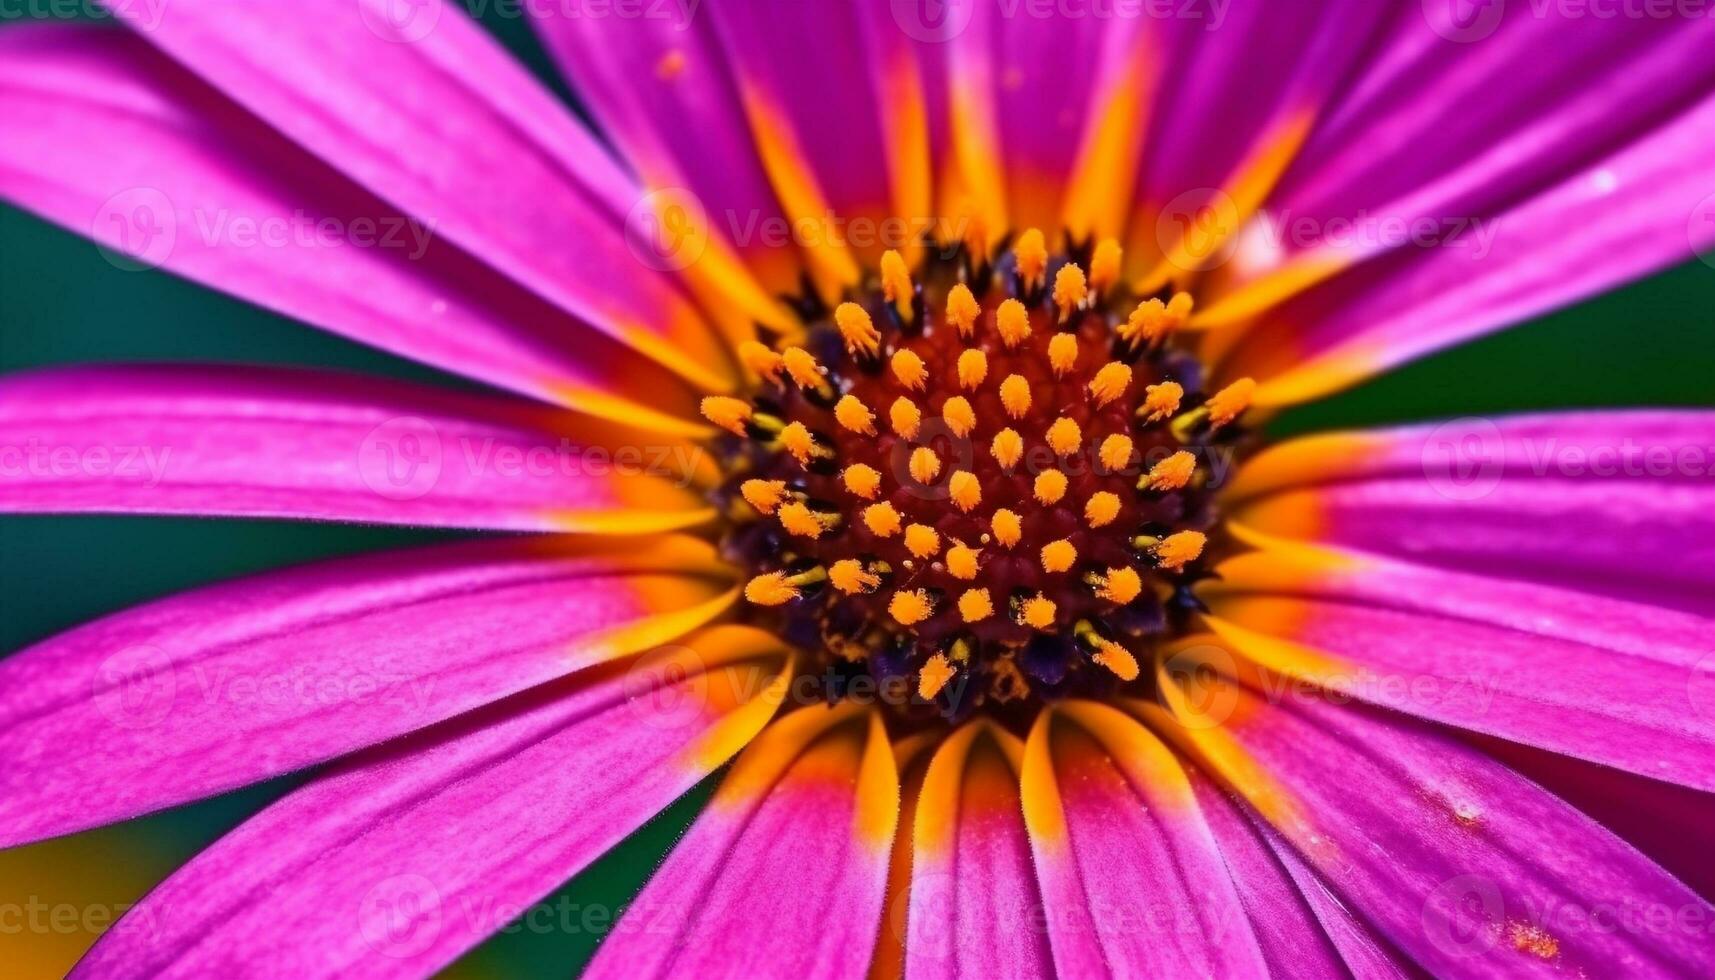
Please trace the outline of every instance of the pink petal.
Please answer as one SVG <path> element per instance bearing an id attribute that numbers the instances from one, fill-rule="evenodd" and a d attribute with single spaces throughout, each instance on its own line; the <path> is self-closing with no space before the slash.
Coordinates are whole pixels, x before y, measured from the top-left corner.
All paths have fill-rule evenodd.
<path id="1" fill-rule="evenodd" d="M 1706 657 L 1715 621 L 1668 610 L 1537 586 L 1395 563 L 1334 556 L 1321 560 L 1283 550 L 1252 553 L 1220 566 L 1223 583 L 1206 591 L 1211 627 L 1241 651 L 1273 670 L 1407 713 L 1706 790 L 1715 789 L 1715 705 L 1703 705 L 1699 661 Z"/>
<path id="2" fill-rule="evenodd" d="M 381 0 L 306 0 L 288 5 L 224 3 L 219 0 L 177 0 L 158 9 L 114 2 L 113 11 L 152 43 L 299 145 L 535 294 L 708 389 L 726 389 L 737 379 L 717 340 L 672 277 L 651 267 L 626 245 L 623 221 L 642 195 L 562 106 L 456 5 L 427 0 L 402 8 Z"/>
<path id="3" fill-rule="evenodd" d="M 930 761 L 915 809 L 909 906 L 904 938 L 905 976 L 930 978 L 971 976 L 1044 977 L 1053 975 L 1054 965 L 1047 926 L 1041 919 L 1046 909 L 1032 864 L 1030 835 L 1022 815 L 1018 777 L 1024 748 L 1015 737 L 995 726 L 971 724 L 945 739 Z"/>
<path id="4" fill-rule="evenodd" d="M 944 46 L 954 111 L 961 123 L 992 132 L 993 147 L 974 160 L 969 155 L 959 160 L 966 167 L 995 167 L 1004 186 L 1005 223 L 1015 231 L 1034 226 L 1052 236 L 1060 230 L 1060 214 L 1092 117 L 1123 82 L 1128 42 L 1155 50 L 1154 25 L 1143 18 L 1117 19 L 1033 15 L 989 2 L 947 6 L 940 24 L 934 19 L 935 6 L 895 4 L 903 28 L 934 39 L 932 55 Z M 1111 203 L 1114 212 L 1123 213 L 1124 199 Z M 981 184 L 976 173 L 966 173 L 967 183 Z M 1129 195 L 1129 186 L 1114 189 Z"/>
<path id="5" fill-rule="evenodd" d="M 1320 978 L 1348 973 L 1358 977 L 1409 977 L 1409 965 L 1401 963 L 1370 927 L 1329 892 L 1328 888 L 1280 836 L 1242 802 L 1228 795 L 1195 767 L 1187 767 L 1186 772 L 1262 952 L 1272 976 Z"/>
<path id="6" fill-rule="evenodd" d="M 0 661 L 0 842 L 11 845 L 123 819 L 292 771 L 415 730 L 581 668 L 670 640 L 716 615 L 732 600 L 711 546 L 684 537 L 629 544 L 621 554 L 606 553 L 600 539 L 517 539 L 474 542 L 328 562 L 254 577 L 155 602 L 72 630 Z"/>
<path id="7" fill-rule="evenodd" d="M 1514 207 L 1432 249 L 1413 249 L 1367 264 L 1303 294 L 1273 310 L 1255 328 L 1244 333 L 1221 371 L 1231 376 L 1250 375 L 1264 382 L 1257 395 L 1259 405 L 1279 406 L 1325 395 L 1387 368 L 1687 260 L 1715 240 L 1715 221 L 1706 220 L 1707 174 L 1715 164 L 1715 145 L 1706 136 L 1715 123 L 1715 96 L 1706 98 L 1616 153 L 1588 165 Z"/>
<path id="8" fill-rule="evenodd" d="M 922 121 L 895 114 L 911 110 L 885 100 L 904 92 L 918 93 L 915 62 L 901 56 L 904 38 L 879 4 L 712 4 L 699 13 L 711 18 L 758 154 L 787 216 L 806 224 L 793 234 L 823 286 L 855 284 L 859 260 L 873 267 L 885 248 L 910 249 L 926 230 L 928 160 Z M 902 232 L 884 220 L 901 217 L 909 224 Z"/>
<path id="9" fill-rule="evenodd" d="M 662 531 L 687 526 L 711 515 L 675 471 L 701 452 L 659 436 L 629 446 L 623 468 L 613 464 L 627 433 L 569 420 L 560 413 L 522 401 L 445 393 L 431 388 L 363 378 L 264 368 L 142 366 L 59 369 L 0 379 L 0 445 L 16 447 L 0 474 L 0 512 L 130 512 L 325 519 L 486 529 Z"/>
<path id="10" fill-rule="evenodd" d="M 1092 702 L 1069 702 L 1039 716 L 1026 747 L 1021 790 L 1059 976 L 1263 976 L 1269 972 L 1241 900 L 1186 775 L 1171 751 L 1139 724 L 1112 707 Z"/>
<path id="11" fill-rule="evenodd" d="M 430 215 L 407 216 L 357 187 L 234 106 L 130 34 L 76 25 L 15 26 L 0 34 L 0 110 L 8 119 L 8 138 L 0 147 L 0 196 L 100 243 L 114 262 L 163 268 L 292 317 L 410 358 L 527 394 L 615 414 L 612 392 L 645 396 L 654 412 L 626 404 L 624 410 L 668 431 L 695 431 L 693 393 L 672 375 L 489 270 L 450 243 Z M 97 140 L 123 143 L 125 153 L 96 152 Z"/>
<path id="12" fill-rule="evenodd" d="M 589 671 L 354 756 L 242 825 L 168 880 L 114 928 L 78 967 L 79 976 L 208 976 L 253 973 L 261 962 L 283 975 L 421 976 L 433 972 L 520 914 L 699 781 L 766 723 L 785 685 L 785 655 L 777 640 L 745 628 L 723 626 L 630 663 Z"/>
<path id="13" fill-rule="evenodd" d="M 589 969 L 588 977 L 703 976 L 751 976 L 862 977 L 869 965 L 885 896 L 890 848 L 899 810 L 899 784 L 891 750 L 878 718 L 849 705 L 841 708 L 805 707 L 770 726 L 737 761 L 711 803 L 606 940 Z"/>
<path id="14" fill-rule="evenodd" d="M 1342 0 L 1335 4 L 1274 3 L 1188 6 L 1172 40 L 1157 131 L 1151 134 L 1135 203 L 1127 254 L 1147 259 L 1152 283 L 1217 267 L 1231 254 L 1233 236 L 1273 189 L 1320 117 L 1330 110 L 1340 83 L 1356 68 L 1389 11 L 1385 6 L 1356 0 Z M 1192 224 L 1214 234 L 1213 240 L 1201 245 L 1186 240 L 1185 231 Z"/>
<path id="15" fill-rule="evenodd" d="M 1715 970 L 1715 943 L 1703 927 L 1683 928 L 1683 921 L 1708 922 L 1715 909 L 1650 861 L 1581 813 L 1476 751 L 1409 720 L 1354 706 L 1336 707 L 1311 697 L 1269 701 L 1221 676 L 1202 669 L 1185 675 L 1189 690 L 1171 677 L 1163 677 L 1170 710 L 1141 706 L 1147 718 L 1267 818 L 1344 901 L 1430 974 L 1693 976 Z"/>
<path id="16" fill-rule="evenodd" d="M 785 217 L 759 159 L 738 94 L 710 19 L 591 17 L 559 4 L 531 4 L 526 7 L 546 46 L 600 125 L 651 188 L 684 188 L 721 241 L 741 255 L 771 295 L 797 292 L 802 260 L 795 243 L 774 241 L 762 231 L 782 228 Z"/>
<path id="17" fill-rule="evenodd" d="M 1715 901 L 1715 866 L 1707 858 L 1715 849 L 1715 794 L 1705 793 L 1499 739 L 1473 735 L 1467 740 L 1618 834 L 1707 899 Z"/>
<path id="18" fill-rule="evenodd" d="M 1472 216 L 1491 216 L 1634 141 L 1707 94 L 1715 75 L 1705 56 L 1712 37 L 1707 17 L 1578 17 L 1558 8 L 1536 11 L 1496 4 L 1470 10 L 1441 3 L 1421 16 L 1398 17 L 1360 76 L 1309 140 L 1270 205 L 1270 255 L 1262 281 L 1205 310 L 1208 318 L 1231 318 L 1239 305 L 1270 302 L 1335 271 L 1394 249 L 1421 248 L 1396 230 L 1421 221 L 1439 237 Z M 1445 18 L 1454 11 L 1472 15 L 1458 24 Z M 1309 279 L 1298 274 L 1320 265 Z"/>
<path id="19" fill-rule="evenodd" d="M 1239 503 L 1233 513 L 1239 523 L 1270 536 L 1309 540 L 1445 568 L 1480 569 L 1490 576 L 1528 580 L 1711 615 L 1715 570 L 1715 413 L 1691 411 L 1619 411 L 1473 419 L 1364 433 L 1327 435 L 1284 443 L 1248 461 L 1227 493 Z"/>

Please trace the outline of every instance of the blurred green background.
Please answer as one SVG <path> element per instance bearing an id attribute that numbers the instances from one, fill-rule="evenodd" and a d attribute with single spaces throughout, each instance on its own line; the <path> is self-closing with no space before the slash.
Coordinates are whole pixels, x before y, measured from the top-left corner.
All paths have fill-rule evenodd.
<path id="1" fill-rule="evenodd" d="M 1693 261 L 1649 281 L 1489 339 L 1425 360 L 1326 402 L 1296 411 L 1274 423 L 1279 434 L 1489 412 L 1589 405 L 1715 405 L 1715 269 Z M 459 383 L 156 272 L 121 272 L 83 240 L 0 204 L 0 372 L 84 361 L 214 360 L 304 364 Z M 99 615 L 169 593 L 270 567 L 433 539 L 433 534 L 362 527 L 178 519 L 0 517 L 0 656 Z M 290 779 L 126 824 L 0 855 L 0 902 L 75 907 L 79 922 L 44 932 L 0 932 L 0 972 L 13 976 L 58 976 L 96 937 L 109 912 L 119 911 L 196 851 L 294 784 Z M 625 904 L 693 815 L 709 787 L 703 786 L 550 898 L 585 908 Z M 465 975 L 567 975 L 585 960 L 601 937 L 597 931 L 504 932 L 462 960 L 453 971 Z M 524 23 L 482 3 L 487 25 L 557 91 L 566 96 Z"/>

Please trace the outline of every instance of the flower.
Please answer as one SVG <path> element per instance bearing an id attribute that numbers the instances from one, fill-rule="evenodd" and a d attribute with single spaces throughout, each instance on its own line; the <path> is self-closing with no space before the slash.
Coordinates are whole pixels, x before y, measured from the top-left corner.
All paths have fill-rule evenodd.
<path id="1" fill-rule="evenodd" d="M 723 4 L 677 22 L 528 7 L 609 142 L 599 143 L 470 23 L 433 1 L 114 5 L 135 34 L 56 26 L 2 33 L 5 198 L 96 237 L 117 260 L 157 266 L 507 393 L 478 393 L 262 367 L 98 366 L 17 375 L 0 385 L 0 509 L 294 517 L 529 532 L 275 572 L 120 612 L 0 662 L 0 843 L 18 844 L 130 817 L 324 762 L 327 767 L 169 879 L 83 961 L 83 973 L 424 974 L 445 963 L 563 881 L 730 759 L 715 797 L 601 949 L 595 974 L 982 974 L 1711 973 L 1713 908 L 1662 864 L 1695 872 L 1679 842 L 1633 833 L 1615 798 L 1678 820 L 1715 788 L 1709 644 L 1715 416 L 1695 411 L 1580 412 L 1318 436 L 1258 448 L 1267 414 L 1677 260 L 1715 236 L 1696 220 L 1715 150 L 1708 21 L 1450 5 L 1255 3 L 1194 16 L 1097 17 L 958 3 L 933 20 L 912 4 Z"/>

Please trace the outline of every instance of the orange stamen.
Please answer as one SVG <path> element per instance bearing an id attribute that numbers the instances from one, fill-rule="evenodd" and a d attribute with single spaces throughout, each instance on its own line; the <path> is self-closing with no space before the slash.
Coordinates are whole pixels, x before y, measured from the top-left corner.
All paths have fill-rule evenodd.
<path id="1" fill-rule="evenodd" d="M 1101 491 L 1094 494 L 1087 500 L 1084 513 L 1086 524 L 1093 529 L 1105 526 L 1113 522 L 1117 517 L 1121 508 L 1120 498 L 1116 494 L 1106 491 Z"/>
<path id="2" fill-rule="evenodd" d="M 1030 337 L 1032 330 L 1027 309 L 1020 300 L 1008 298 L 1001 303 L 995 314 L 995 325 L 1004 345 L 1008 348 L 1015 348 Z"/>
<path id="3" fill-rule="evenodd" d="M 968 436 L 975 428 L 977 420 L 974 410 L 970 402 L 962 396 L 952 396 L 943 403 L 942 414 L 943 420 L 954 434 L 961 438 Z"/>
<path id="4" fill-rule="evenodd" d="M 1026 599 L 1019 605 L 1019 620 L 1022 624 L 1038 630 L 1047 630 L 1053 626 L 1057 615 L 1057 604 L 1040 594 Z"/>
<path id="5" fill-rule="evenodd" d="M 821 537 L 828 529 L 825 519 L 814 512 L 803 502 L 795 501 L 778 508 L 777 516 L 785 530 L 792 535 L 814 539 Z"/>
<path id="6" fill-rule="evenodd" d="M 1037 475 L 1034 481 L 1033 490 L 1034 498 L 1044 506 L 1052 506 L 1061 500 L 1068 488 L 1068 479 L 1064 473 L 1058 470 L 1047 470 Z"/>
<path id="7" fill-rule="evenodd" d="M 874 414 L 857 396 L 847 394 L 835 405 L 834 412 L 836 420 L 841 426 L 850 431 L 871 435 L 875 435 Z"/>
<path id="8" fill-rule="evenodd" d="M 900 531 L 902 520 L 896 509 L 889 503 L 884 501 L 864 508 L 862 518 L 869 531 L 877 537 L 888 538 Z"/>
<path id="9" fill-rule="evenodd" d="M 975 474 L 964 470 L 954 471 L 948 483 L 950 497 L 959 510 L 967 513 L 975 509 L 981 502 L 982 496 L 980 484 Z"/>
<path id="10" fill-rule="evenodd" d="M 859 463 L 846 468 L 842 476 L 844 486 L 850 492 L 863 499 L 873 499 L 879 490 L 881 474 L 871 466 Z"/>
<path id="11" fill-rule="evenodd" d="M 1034 227 L 1023 232 L 1016 241 L 1013 248 L 1017 269 L 1021 280 L 1027 289 L 1034 289 L 1045 283 L 1048 254 L 1043 233 Z"/>
<path id="12" fill-rule="evenodd" d="M 1063 377 L 1075 367 L 1078 353 L 1078 342 L 1074 335 L 1066 333 L 1056 333 L 1049 342 L 1048 355 L 1050 365 L 1056 377 Z"/>
<path id="13" fill-rule="evenodd" d="M 910 349 L 899 349 L 891 359 L 891 368 L 894 375 L 904 387 L 914 390 L 923 390 L 928 376 L 928 371 L 922 359 Z"/>
<path id="14" fill-rule="evenodd" d="M 1006 428 L 999 431 L 991 442 L 990 453 L 1002 467 L 1010 470 L 1017 465 L 1022 456 L 1024 449 L 1023 438 L 1012 428 Z"/>
<path id="15" fill-rule="evenodd" d="M 964 283 L 957 283 L 948 292 L 946 307 L 946 318 L 955 328 L 961 338 L 971 338 L 975 325 L 981 313 L 981 308 L 970 289 Z"/>
<path id="16" fill-rule="evenodd" d="M 1100 368 L 1088 385 L 1088 389 L 1098 406 L 1106 406 L 1124 394 L 1131 382 L 1133 371 L 1128 365 L 1118 362 L 1111 362 Z"/>
<path id="17" fill-rule="evenodd" d="M 918 695 L 925 700 L 932 700 L 956 676 L 957 670 L 945 655 L 937 653 L 928 658 L 919 674 Z"/>
<path id="18" fill-rule="evenodd" d="M 1172 492 L 1182 489 L 1188 485 L 1195 473 L 1197 463 L 1194 454 L 1185 450 L 1180 450 L 1151 467 L 1150 471 L 1139 481 L 1138 489 L 1160 492 Z"/>
<path id="19" fill-rule="evenodd" d="M 1133 454 L 1134 446 L 1132 439 L 1122 434 L 1114 434 L 1105 438 L 1099 448 L 1098 455 L 1102 466 L 1110 471 L 1120 471 L 1128 465 Z"/>
<path id="20" fill-rule="evenodd" d="M 889 408 L 890 424 L 892 431 L 900 437 L 907 440 L 915 438 L 920 428 L 922 415 L 917 405 L 905 396 L 899 396 Z"/>
<path id="21" fill-rule="evenodd" d="M 758 379 L 772 382 L 778 381 L 783 365 L 783 356 L 757 340 L 747 340 L 739 343 L 738 352 L 741 362 L 752 375 Z"/>
<path id="22" fill-rule="evenodd" d="M 948 572 L 954 577 L 963 580 L 975 579 L 979 569 L 979 552 L 961 543 L 948 549 L 945 559 Z"/>
<path id="23" fill-rule="evenodd" d="M 736 435 L 743 436 L 747 435 L 746 425 L 754 415 L 754 409 L 749 403 L 740 399 L 724 396 L 710 396 L 704 398 L 700 405 L 701 413 L 712 423 Z"/>
<path id="24" fill-rule="evenodd" d="M 1167 381 L 1146 387 L 1145 401 L 1138 414 L 1150 422 L 1156 422 L 1168 418 L 1178 411 L 1184 394 L 1183 387 L 1176 382 Z"/>
<path id="25" fill-rule="evenodd" d="M 1004 408 L 1011 418 L 1020 419 L 1029 411 L 1032 401 L 1030 386 L 1025 378 L 1017 374 L 1011 374 L 1000 384 L 999 393 Z"/>
<path id="26" fill-rule="evenodd" d="M 758 479 L 751 479 L 743 482 L 740 487 L 741 495 L 752 508 L 764 515 L 772 514 L 788 493 L 785 481 L 770 481 Z"/>
<path id="27" fill-rule="evenodd" d="M 933 603 L 928 593 L 923 590 L 902 590 L 894 594 L 889 603 L 889 614 L 902 625 L 911 626 L 926 620 L 933 613 Z"/>
<path id="28" fill-rule="evenodd" d="M 967 349 L 960 354 L 957 363 L 957 370 L 961 387 L 966 390 L 975 390 L 986 378 L 988 367 L 987 356 L 983 351 L 976 349 Z"/>
<path id="29" fill-rule="evenodd" d="M 1088 297 L 1088 284 L 1083 270 L 1075 264 L 1067 263 L 1056 272 L 1053 293 L 1053 300 L 1059 312 L 1059 322 L 1064 323 L 1069 319 L 1072 313 L 1083 307 Z"/>
<path id="30" fill-rule="evenodd" d="M 906 548 L 917 558 L 927 560 L 940 552 L 940 535 L 931 527 L 917 522 L 906 527 L 903 540 Z"/>
<path id="31" fill-rule="evenodd" d="M 992 616 L 994 609 L 988 589 L 970 589 L 962 594 L 958 602 L 959 611 L 963 620 L 968 623 L 978 622 Z"/>
<path id="32" fill-rule="evenodd" d="M 880 336 L 869 313 L 863 307 L 851 302 L 840 303 L 835 312 L 835 323 L 850 352 L 873 356 L 880 350 Z"/>
<path id="33" fill-rule="evenodd" d="M 1142 592 L 1142 580 L 1138 573 L 1130 567 L 1109 568 L 1105 575 L 1099 574 L 1092 575 L 1090 580 L 1099 598 L 1122 605 L 1129 604 Z"/>
<path id="34" fill-rule="evenodd" d="M 941 471 L 942 464 L 938 455 L 929 447 L 918 447 L 912 451 L 908 461 L 908 470 L 913 479 L 922 484 L 932 483 Z"/>
<path id="35" fill-rule="evenodd" d="M 866 594 L 875 590 L 881 584 L 881 577 L 869 571 L 856 559 L 844 559 L 833 564 L 828 571 L 830 581 L 835 588 L 848 595 Z"/>
<path id="36" fill-rule="evenodd" d="M 889 249 L 882 255 L 879 266 L 881 284 L 884 298 L 894 304 L 902 320 L 909 320 L 914 296 L 914 288 L 910 274 L 902 257 L 896 250 Z"/>
<path id="37" fill-rule="evenodd" d="M 1050 573 L 1059 573 L 1070 569 L 1077 559 L 1077 550 L 1069 540 L 1060 539 L 1043 546 L 1040 553 L 1040 559 L 1044 570 Z"/>

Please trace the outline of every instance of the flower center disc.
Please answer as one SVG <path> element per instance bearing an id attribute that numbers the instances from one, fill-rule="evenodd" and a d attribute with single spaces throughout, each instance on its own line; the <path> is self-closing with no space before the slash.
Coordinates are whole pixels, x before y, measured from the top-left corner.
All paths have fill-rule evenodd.
<path id="1" fill-rule="evenodd" d="M 813 310 L 810 329 L 797 345 L 746 344 L 741 356 L 759 381 L 750 399 L 707 398 L 703 412 L 734 435 L 720 447 L 729 475 L 719 500 L 735 524 L 725 543 L 731 558 L 752 571 L 745 597 L 792 641 L 825 659 L 818 666 L 835 700 L 860 676 L 905 713 L 955 717 L 1044 698 L 1101 693 L 1138 680 L 1156 639 L 1175 626 L 1213 527 L 1211 452 L 1230 451 L 1252 385 L 1247 379 L 1205 397 L 1202 365 L 1170 342 L 1192 309 L 1189 295 L 1137 298 L 1120 283 L 1118 247 L 1104 242 L 1091 252 L 1049 255 L 1039 232 L 1027 231 L 993 263 L 963 248 L 927 258 L 914 274 L 896 252 L 885 254 L 877 278 L 831 312 Z"/>

